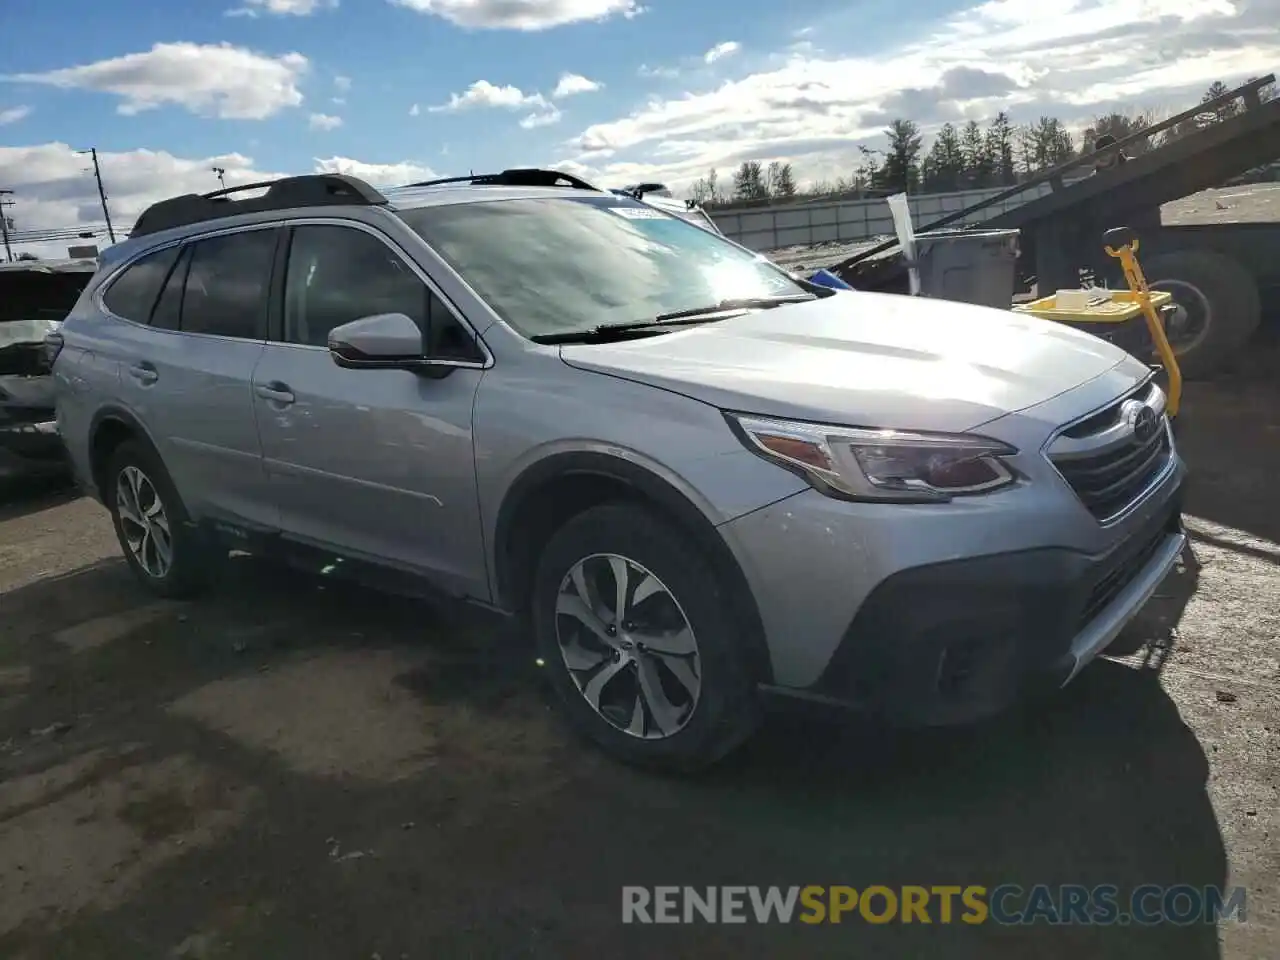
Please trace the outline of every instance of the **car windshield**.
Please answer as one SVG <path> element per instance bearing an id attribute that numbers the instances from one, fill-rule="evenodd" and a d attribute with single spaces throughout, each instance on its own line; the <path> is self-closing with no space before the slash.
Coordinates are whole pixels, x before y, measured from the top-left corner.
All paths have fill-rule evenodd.
<path id="1" fill-rule="evenodd" d="M 681 219 L 629 199 L 611 196 L 586 199 L 552 198 L 501 200 L 421 208 L 402 212 L 403 219 L 427 241 L 501 317 L 525 336 L 547 336 L 584 331 L 610 324 L 643 322 L 666 314 L 706 307 L 731 299 L 802 296 L 807 292 L 775 265 Z"/>

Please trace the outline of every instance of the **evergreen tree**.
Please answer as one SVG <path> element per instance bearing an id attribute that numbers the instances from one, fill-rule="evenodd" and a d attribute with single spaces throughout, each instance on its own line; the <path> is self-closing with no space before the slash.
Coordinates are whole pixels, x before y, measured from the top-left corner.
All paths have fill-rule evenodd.
<path id="1" fill-rule="evenodd" d="M 884 166 L 881 172 L 881 185 L 886 189 L 896 192 L 917 192 L 919 188 L 920 172 L 919 160 L 922 147 L 922 137 L 918 126 L 912 121 L 896 118 L 884 132 L 889 142 Z"/>
<path id="2" fill-rule="evenodd" d="M 976 189 L 990 186 L 992 167 L 987 150 L 987 142 L 977 121 L 970 120 L 965 126 L 961 135 L 961 145 L 964 161 L 964 170 L 962 182 L 964 189 Z"/>
<path id="3" fill-rule="evenodd" d="M 734 198 L 738 200 L 757 200 L 764 199 L 768 196 L 761 164 L 757 161 L 744 161 L 734 175 Z"/>
<path id="4" fill-rule="evenodd" d="M 959 134 L 953 124 L 947 122 L 940 129 L 922 166 L 923 188 L 928 192 L 948 192 L 960 190 L 962 186 L 961 182 L 965 169 L 965 159 Z"/>
<path id="5" fill-rule="evenodd" d="M 1014 154 L 1014 133 L 1012 125 L 1007 114 L 1002 111 L 990 122 L 986 135 L 986 154 L 991 166 L 992 185 L 1007 186 L 1016 182 L 1016 174 Z"/>

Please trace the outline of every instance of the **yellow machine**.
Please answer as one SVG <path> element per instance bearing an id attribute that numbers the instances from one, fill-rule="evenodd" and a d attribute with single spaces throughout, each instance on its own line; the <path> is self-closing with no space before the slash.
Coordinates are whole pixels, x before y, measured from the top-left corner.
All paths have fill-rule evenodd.
<path id="1" fill-rule="evenodd" d="M 1098 323 L 1121 324 L 1143 317 L 1154 347 L 1168 378 L 1167 410 L 1170 418 L 1177 417 L 1182 391 L 1182 378 L 1174 352 L 1166 336 L 1160 312 L 1171 305 L 1172 297 L 1167 291 L 1150 291 L 1136 256 L 1140 241 L 1128 227 L 1109 229 L 1103 236 L 1104 249 L 1108 255 L 1119 260 L 1129 286 L 1129 291 L 1069 291 L 1081 295 L 1081 302 L 1059 304 L 1058 294 L 1013 307 L 1015 311 L 1077 326 L 1085 326 Z"/>

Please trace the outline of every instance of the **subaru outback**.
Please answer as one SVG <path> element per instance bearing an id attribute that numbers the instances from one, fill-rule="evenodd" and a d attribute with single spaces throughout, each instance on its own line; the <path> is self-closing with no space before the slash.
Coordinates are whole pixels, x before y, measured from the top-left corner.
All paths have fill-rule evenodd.
<path id="1" fill-rule="evenodd" d="M 1174 565 L 1184 545 L 1179 499 L 1185 473 L 1151 369 L 1114 346 L 1067 327 L 986 307 L 815 287 L 731 241 L 643 203 L 557 172 L 517 170 L 378 191 L 357 179 L 320 174 L 160 202 L 144 212 L 128 241 L 111 248 L 60 332 L 52 337 L 58 425 L 81 483 L 109 509 L 126 560 L 145 587 L 164 596 L 190 594 L 230 549 L 337 558 L 395 582 L 405 577 L 503 612 L 527 626 L 569 723 L 626 761 L 688 769 L 719 759 L 751 734 L 771 693 L 851 707 L 899 724 L 967 722 L 1002 710 L 1026 693 L 1063 686 L 1108 645 Z"/>

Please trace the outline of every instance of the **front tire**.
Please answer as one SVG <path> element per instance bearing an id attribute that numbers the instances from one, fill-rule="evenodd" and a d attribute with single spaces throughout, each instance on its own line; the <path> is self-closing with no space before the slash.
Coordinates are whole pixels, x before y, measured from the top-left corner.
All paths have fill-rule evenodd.
<path id="1" fill-rule="evenodd" d="M 741 645 L 741 631 L 712 565 L 679 529 L 654 511 L 633 504 L 606 504 L 575 517 L 552 536 L 539 561 L 533 583 L 532 614 L 537 650 L 568 720 L 578 732 L 624 762 L 685 772 L 707 766 L 727 755 L 754 731 L 759 713 Z"/>
<path id="2" fill-rule="evenodd" d="M 117 446 L 110 459 L 103 492 L 104 502 L 111 514 L 116 533 L 126 560 L 138 581 L 154 595 L 169 598 L 183 598 L 197 594 L 207 584 L 207 564 L 203 545 L 159 457 L 148 448 L 134 441 L 127 441 Z"/>

